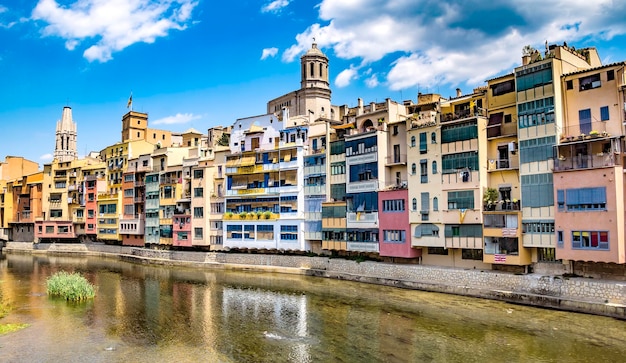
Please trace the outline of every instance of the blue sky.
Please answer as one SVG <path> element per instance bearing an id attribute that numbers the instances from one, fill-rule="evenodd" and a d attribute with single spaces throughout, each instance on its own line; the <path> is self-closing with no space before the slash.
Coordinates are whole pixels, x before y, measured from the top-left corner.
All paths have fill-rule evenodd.
<path id="1" fill-rule="evenodd" d="M 250 0 L 227 1 L 186 0 L 0 0 L 0 132 L 0 157 L 18 155 L 40 163 L 49 162 L 54 148 L 55 127 L 64 106 L 69 105 L 77 122 L 79 155 L 100 150 L 120 140 L 121 118 L 127 111 L 126 102 L 132 90 L 134 110 L 148 113 L 151 127 L 181 132 L 192 127 L 204 132 L 211 126 L 232 124 L 236 119 L 265 113 L 267 100 L 299 88 L 299 58 L 315 37 L 319 47 L 329 56 L 333 104 L 355 105 L 359 96 L 367 103 L 372 101 L 416 99 L 417 92 L 437 92 L 449 97 L 457 86 L 466 93 L 489 78 L 511 71 L 520 61 L 522 47 L 527 43 L 541 50 L 545 42 L 567 44 L 578 48 L 596 46 L 604 63 L 626 60 L 626 2 L 607 0 L 434 1 L 430 0 Z"/>

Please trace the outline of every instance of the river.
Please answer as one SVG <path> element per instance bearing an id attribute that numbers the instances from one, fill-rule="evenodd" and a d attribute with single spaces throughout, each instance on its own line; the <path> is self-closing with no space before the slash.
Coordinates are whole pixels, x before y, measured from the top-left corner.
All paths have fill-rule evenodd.
<path id="1" fill-rule="evenodd" d="M 626 322 L 604 317 L 534 308 L 494 301 L 303 276 L 140 265 L 106 258 L 82 257 L 34 256 L 27 254 L 0 255 L 0 301 L 14 308 L 0 323 L 29 323 L 29 327 L 0 337 L 0 362 L 340 362 L 624 362 L 626 355 Z M 73 304 L 46 296 L 46 278 L 58 270 L 79 271 L 99 288 L 95 299 L 86 303 Z"/>

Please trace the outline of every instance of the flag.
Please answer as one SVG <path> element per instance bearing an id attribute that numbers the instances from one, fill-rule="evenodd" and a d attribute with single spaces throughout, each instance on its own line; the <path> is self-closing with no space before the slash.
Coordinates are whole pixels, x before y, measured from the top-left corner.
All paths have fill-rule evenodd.
<path id="1" fill-rule="evenodd" d="M 127 103 L 127 108 L 131 108 L 132 104 L 132 93 L 131 93 Z"/>

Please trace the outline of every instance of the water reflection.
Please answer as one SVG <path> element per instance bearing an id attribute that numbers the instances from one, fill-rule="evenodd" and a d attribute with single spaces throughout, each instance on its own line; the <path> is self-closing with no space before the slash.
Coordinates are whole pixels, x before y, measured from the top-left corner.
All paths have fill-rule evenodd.
<path id="1" fill-rule="evenodd" d="M 1 337 L 0 354 L 4 362 L 42 361 L 95 362 L 166 362 L 407 362 L 598 361 L 621 361 L 626 353 L 625 322 L 594 316 L 536 309 L 490 301 L 298 276 L 148 266 L 94 258 L 19 255 L 11 254 L 0 259 L 0 301 L 10 303 L 17 309 L 1 322 L 22 322 L 32 324 L 29 328 Z M 79 271 L 98 286 L 97 298 L 86 304 L 73 305 L 45 296 L 45 279 L 58 270 Z"/>

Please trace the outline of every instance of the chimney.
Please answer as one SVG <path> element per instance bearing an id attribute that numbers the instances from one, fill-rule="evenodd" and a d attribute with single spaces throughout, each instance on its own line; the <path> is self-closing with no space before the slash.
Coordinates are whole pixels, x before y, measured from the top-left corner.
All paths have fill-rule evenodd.
<path id="1" fill-rule="evenodd" d="M 460 88 L 456 88 L 456 97 L 461 97 L 462 95 L 461 89 Z"/>
<path id="2" fill-rule="evenodd" d="M 376 111 L 376 107 L 375 102 L 370 102 L 370 112 L 374 112 Z"/>
<path id="3" fill-rule="evenodd" d="M 522 58 L 522 65 L 524 65 L 524 66 L 529 64 L 531 59 L 531 56 L 529 55 L 523 55 Z"/>
<path id="4" fill-rule="evenodd" d="M 357 116 L 363 114 L 363 100 L 360 98 L 358 98 L 357 115 Z"/>

